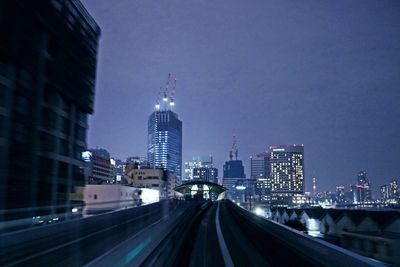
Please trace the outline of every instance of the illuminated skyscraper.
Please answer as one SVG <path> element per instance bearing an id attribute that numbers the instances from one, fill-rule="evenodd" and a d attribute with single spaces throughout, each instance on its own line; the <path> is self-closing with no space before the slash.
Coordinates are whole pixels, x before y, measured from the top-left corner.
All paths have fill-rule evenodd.
<path id="1" fill-rule="evenodd" d="M 357 179 L 358 183 L 357 184 L 361 185 L 367 183 L 369 183 L 367 176 L 367 175 L 366 171 L 363 170 L 361 171 L 357 174 Z"/>
<path id="2" fill-rule="evenodd" d="M 256 179 L 255 195 L 256 201 L 266 203 L 270 203 L 271 189 L 270 166 L 270 152 L 266 150 L 265 152 L 258 154 L 255 156 L 250 158 L 251 168 L 251 178 Z"/>
<path id="3" fill-rule="evenodd" d="M 216 183 L 218 183 L 218 170 L 217 168 L 209 167 L 200 167 L 198 168 L 194 168 L 193 171 L 193 179 L 196 180 L 206 181 Z"/>
<path id="4" fill-rule="evenodd" d="M 188 181 L 193 180 L 193 170 L 196 168 L 212 168 L 213 166 L 213 157 L 211 156 L 207 157 L 203 157 L 197 156 L 198 157 L 193 157 L 191 161 L 186 161 L 184 164 L 184 176 L 182 180 L 184 180 Z"/>
<path id="5" fill-rule="evenodd" d="M 157 102 L 155 111 L 150 116 L 148 122 L 148 147 L 147 151 L 149 164 L 151 168 L 162 168 L 176 174 L 177 178 L 177 183 L 179 184 L 181 180 L 182 158 L 182 121 L 178 119 L 178 115 L 170 109 L 175 105 L 172 96 L 169 99 L 165 91 L 162 106 Z"/>
<path id="6" fill-rule="evenodd" d="M 271 200 L 273 205 L 284 205 L 282 206 L 290 205 L 294 195 L 299 194 L 304 194 L 304 145 L 280 145 L 270 147 L 270 167 L 272 188 L 271 189 L 272 198 Z"/>
<path id="7" fill-rule="evenodd" d="M 371 185 L 367 177 L 367 175 L 366 171 L 362 170 L 357 175 L 357 185 L 353 185 L 351 189 L 351 190 L 353 194 L 353 203 L 357 204 L 358 203 L 363 203 L 368 202 L 372 200 L 371 187 Z"/>
<path id="8" fill-rule="evenodd" d="M 317 190 L 316 181 L 316 177 L 313 177 L 312 180 L 313 184 L 312 189 L 313 187 L 313 195 L 316 196 L 317 195 L 317 191 L 315 190 Z"/>

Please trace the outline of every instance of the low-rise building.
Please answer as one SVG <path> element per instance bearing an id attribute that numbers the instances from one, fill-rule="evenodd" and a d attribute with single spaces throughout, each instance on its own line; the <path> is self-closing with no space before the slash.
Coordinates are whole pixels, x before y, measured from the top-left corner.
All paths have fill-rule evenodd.
<path id="1" fill-rule="evenodd" d="M 87 185 L 88 184 L 110 184 L 115 183 L 115 177 L 112 162 L 112 160 L 108 151 L 100 148 L 90 149 L 82 153 L 82 159 L 84 162 L 84 172 Z"/>
<path id="2" fill-rule="evenodd" d="M 84 195 L 85 207 L 82 213 L 86 215 L 101 213 L 113 210 L 132 207 L 153 203 L 159 201 L 159 195 L 157 190 L 145 188 L 138 188 L 117 184 L 89 184 L 85 186 Z"/>
<path id="3" fill-rule="evenodd" d="M 173 198 L 175 197 L 175 191 L 173 190 L 177 184 L 177 176 L 173 173 L 162 169 L 156 168 L 150 168 L 142 169 L 130 168 L 126 173 L 124 177 L 128 185 L 138 188 L 146 188 L 158 190 L 160 199 Z"/>
<path id="4" fill-rule="evenodd" d="M 160 199 L 165 199 L 167 195 L 167 183 L 166 185 L 167 178 L 167 174 L 165 170 L 159 169 L 129 169 L 125 175 L 125 179 L 127 180 L 128 185 L 139 188 L 147 188 L 151 189 L 158 190 Z"/>

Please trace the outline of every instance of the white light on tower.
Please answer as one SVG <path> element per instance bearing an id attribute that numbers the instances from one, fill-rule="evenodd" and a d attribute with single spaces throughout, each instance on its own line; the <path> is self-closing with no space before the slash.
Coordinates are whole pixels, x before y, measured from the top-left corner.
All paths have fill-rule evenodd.
<path id="1" fill-rule="evenodd" d="M 175 105 L 173 101 L 171 101 L 170 104 L 170 106 L 174 106 Z"/>
<path id="2" fill-rule="evenodd" d="M 155 107 L 156 109 L 160 109 L 160 105 L 158 104 L 156 104 Z"/>
<path id="3" fill-rule="evenodd" d="M 81 156 L 83 161 L 88 162 L 90 162 L 92 159 L 92 153 L 89 151 L 84 151 Z"/>
<path id="4" fill-rule="evenodd" d="M 256 215 L 261 216 L 263 213 L 263 209 L 259 207 L 255 208 L 254 212 Z"/>

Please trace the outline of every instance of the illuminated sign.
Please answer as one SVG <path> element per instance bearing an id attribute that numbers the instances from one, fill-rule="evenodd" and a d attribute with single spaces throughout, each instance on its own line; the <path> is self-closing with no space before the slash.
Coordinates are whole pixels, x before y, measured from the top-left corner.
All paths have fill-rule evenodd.
<path id="1" fill-rule="evenodd" d="M 110 160 L 110 164 L 114 166 L 116 165 L 116 164 L 115 160 L 111 158 Z"/>
<path id="2" fill-rule="evenodd" d="M 246 187 L 242 185 L 240 185 L 236 186 L 236 189 L 239 190 L 245 190 L 246 188 Z"/>
<path id="3" fill-rule="evenodd" d="M 285 149 L 283 148 L 276 148 L 278 149 L 274 149 L 272 150 L 278 152 L 281 151 L 285 151 Z"/>
<path id="4" fill-rule="evenodd" d="M 82 160 L 86 162 L 91 162 L 92 157 L 92 153 L 89 151 L 84 151 L 81 156 Z"/>

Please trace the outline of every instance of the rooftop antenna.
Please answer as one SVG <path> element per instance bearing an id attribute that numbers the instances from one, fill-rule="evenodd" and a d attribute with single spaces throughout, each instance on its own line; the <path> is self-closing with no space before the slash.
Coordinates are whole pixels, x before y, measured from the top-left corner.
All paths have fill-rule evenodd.
<path id="1" fill-rule="evenodd" d="M 239 159 L 238 158 L 238 149 L 236 141 L 236 136 L 233 137 L 234 141 L 234 146 L 235 160 Z"/>

